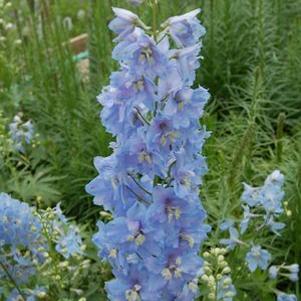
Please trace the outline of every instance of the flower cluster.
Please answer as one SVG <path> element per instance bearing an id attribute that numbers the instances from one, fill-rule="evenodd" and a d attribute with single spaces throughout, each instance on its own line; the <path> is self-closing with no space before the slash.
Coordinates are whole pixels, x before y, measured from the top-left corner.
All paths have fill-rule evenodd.
<path id="1" fill-rule="evenodd" d="M 266 250 L 261 248 L 261 246 L 257 245 L 253 246 L 252 246 L 251 250 L 246 254 L 246 261 L 248 265 L 249 270 L 252 272 L 253 272 L 258 268 L 263 269 L 261 270 L 266 270 L 271 260 L 271 254 Z"/>
<path id="2" fill-rule="evenodd" d="M 243 205 L 244 211 L 244 217 L 240 225 L 241 233 L 243 233 L 247 230 L 250 220 L 254 218 L 262 217 L 263 219 L 262 227 L 267 226 L 276 234 L 278 234 L 278 231 L 284 228 L 286 224 L 275 221 L 283 212 L 282 201 L 284 197 L 284 193 L 282 189 L 283 184 L 284 180 L 284 176 L 277 170 L 270 175 L 266 178 L 263 186 L 259 187 L 252 187 L 247 184 L 244 184 L 244 191 L 242 195 L 242 200 L 245 204 Z"/>
<path id="3" fill-rule="evenodd" d="M 28 204 L 24 203 L 12 198 L 8 194 L 0 193 L 0 242 L 2 246 L 10 245 L 13 249 L 17 249 L 20 246 L 28 248 L 32 248 L 35 246 L 35 242 L 39 239 L 40 235 L 41 228 L 41 224 L 38 218 L 33 215 L 33 210 Z"/>
<path id="4" fill-rule="evenodd" d="M 0 286 L 12 290 L 7 300 L 19 300 L 18 297 L 27 298 L 26 300 L 35 300 L 36 297 L 46 294 L 46 288 L 37 287 L 30 289 L 31 280 L 40 273 L 44 277 L 48 272 L 53 274 L 49 276 L 58 277 L 57 268 L 51 256 L 56 259 L 60 253 L 66 260 L 71 256 L 82 255 L 82 241 L 79 235 L 77 227 L 69 224 L 67 219 L 62 213 L 58 203 L 56 208 L 43 211 L 39 211 L 25 203 L 12 198 L 8 194 L 0 193 Z M 50 255 L 54 247 L 57 253 Z M 0 289 L 0 298 L 2 293 Z"/>
<path id="5" fill-rule="evenodd" d="M 231 269 L 228 264 L 225 257 L 228 251 L 224 248 L 211 248 L 209 252 L 207 251 L 203 253 L 204 261 L 203 275 L 202 275 L 201 279 L 208 289 L 207 295 L 209 300 L 218 301 L 232 301 L 234 296 L 236 296 L 236 290 L 232 282 L 231 274 Z"/>
<path id="6" fill-rule="evenodd" d="M 269 267 L 272 260 L 272 256 L 270 252 L 254 242 L 257 238 L 253 236 L 250 242 L 244 238 L 248 236 L 249 228 L 261 235 L 266 231 L 273 233 L 276 237 L 280 236 L 280 232 L 286 225 L 278 220 L 284 211 L 283 204 L 284 193 L 283 188 L 284 177 L 277 169 L 266 178 L 263 186 L 257 187 L 253 187 L 244 183 L 244 190 L 241 198 L 243 211 L 243 216 L 241 220 L 236 220 L 229 218 L 222 222 L 219 227 L 222 232 L 229 231 L 229 238 L 220 239 L 220 243 L 226 246 L 228 250 L 232 250 L 238 245 L 246 247 L 249 249 L 246 254 L 245 259 L 249 271 L 253 272 L 258 269 L 264 271 L 268 270 L 270 278 L 275 279 L 279 276 L 284 276 L 294 282 L 298 281 L 299 265 L 297 264 L 287 265 L 283 264 L 279 266 L 273 265 Z M 276 290 L 278 300 L 294 300 L 295 296 L 285 294 Z M 236 221 L 239 224 L 236 227 Z"/>
<path id="7" fill-rule="evenodd" d="M 293 264 L 289 265 L 281 264 L 283 265 L 276 266 L 274 265 L 269 268 L 269 275 L 271 279 L 275 279 L 279 276 L 287 277 L 289 279 L 294 282 L 298 282 L 299 266 L 298 264 Z"/>
<path id="8" fill-rule="evenodd" d="M 18 151 L 24 153 L 25 151 L 25 146 L 27 143 L 27 145 L 31 144 L 32 140 L 33 140 L 35 131 L 32 122 L 29 120 L 25 122 L 22 121 L 22 114 L 19 114 L 14 117 L 12 122 L 9 125 L 9 133 L 11 138 L 13 142 L 14 148 Z"/>
<path id="9" fill-rule="evenodd" d="M 113 220 L 107 223 L 98 222 L 99 231 L 94 237 L 94 241 L 100 250 L 99 255 L 110 262 L 116 279 L 107 282 L 106 288 L 110 300 L 193 300 L 198 294 L 197 280 L 203 263 L 197 253 L 210 228 L 203 223 L 206 215 L 199 198 L 199 187 L 202 175 L 207 171 L 205 159 L 200 153 L 204 142 L 209 133 L 198 123 L 209 96 L 208 91 L 201 87 L 192 90 L 191 86 L 195 78 L 195 71 L 199 66 L 200 37 L 206 32 L 197 18 L 200 9 L 181 16 L 170 18 L 161 27 L 163 32 L 153 32 L 153 37 L 149 33 L 149 28 L 132 12 L 118 8 L 113 8 L 116 17 L 108 26 L 117 36 L 117 45 L 113 51 L 113 58 L 120 63 L 121 69 L 111 75 L 110 85 L 104 88 L 98 99 L 102 106 L 101 119 L 108 132 L 116 137 L 116 142 L 112 143 L 113 154 L 107 158 L 96 157 L 94 163 L 99 175 L 86 186 L 87 192 L 94 196 L 94 203 L 101 206 L 106 210 L 112 212 Z"/>
<path id="10" fill-rule="evenodd" d="M 29 278 L 35 274 L 35 269 L 33 261 L 40 262 L 41 258 L 37 250 L 41 241 L 41 232 L 42 226 L 38 217 L 34 215 L 34 210 L 28 205 L 10 197 L 10 196 L 2 192 L 0 195 L 0 286 L 2 281 L 9 281 L 12 277 L 16 284 L 20 285 L 28 282 Z"/>

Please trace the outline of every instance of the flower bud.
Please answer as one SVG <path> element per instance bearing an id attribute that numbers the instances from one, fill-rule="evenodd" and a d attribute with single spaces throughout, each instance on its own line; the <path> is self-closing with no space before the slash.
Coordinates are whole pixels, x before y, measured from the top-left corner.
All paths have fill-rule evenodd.
<path id="1" fill-rule="evenodd" d="M 205 274 L 201 276 L 201 278 L 204 282 L 208 282 L 209 281 L 209 277 Z"/>
<path id="2" fill-rule="evenodd" d="M 227 274 L 231 272 L 231 271 L 230 267 L 225 267 L 222 272 L 223 274 Z"/>

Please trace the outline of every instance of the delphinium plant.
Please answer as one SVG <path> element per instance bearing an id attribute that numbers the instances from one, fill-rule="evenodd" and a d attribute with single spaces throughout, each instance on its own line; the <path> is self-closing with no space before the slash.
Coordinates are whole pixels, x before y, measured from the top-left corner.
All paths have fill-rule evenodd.
<path id="1" fill-rule="evenodd" d="M 12 121 L 9 125 L 9 134 L 13 142 L 13 146 L 16 151 L 23 153 L 25 153 L 26 149 L 26 146 L 30 145 L 34 145 L 35 147 L 36 138 L 39 137 L 35 133 L 34 125 L 33 124 L 31 120 L 24 122 L 22 119 L 23 114 L 21 112 L 14 116 L 14 117 Z"/>
<path id="2" fill-rule="evenodd" d="M 201 279 L 204 286 L 204 290 L 207 289 L 207 296 L 209 300 L 220 300 L 231 301 L 239 289 L 239 296 L 248 296 L 254 293 L 249 290 L 255 282 L 257 277 L 262 283 L 262 288 L 269 296 L 276 295 L 277 301 L 297 301 L 295 294 L 283 292 L 283 288 L 289 287 L 289 282 L 298 282 L 299 265 L 295 263 L 286 263 L 284 259 L 273 254 L 278 239 L 281 235 L 281 230 L 286 226 L 283 222 L 283 215 L 286 211 L 287 216 L 291 215 L 290 210 L 286 209 L 287 203 L 283 201 L 285 195 L 283 189 L 284 176 L 277 170 L 267 177 L 263 186 L 255 187 L 245 184 L 243 193 L 241 197 L 241 212 L 240 216 L 226 218 L 219 226 L 219 230 L 223 237 L 219 242 L 221 247 L 219 248 L 212 248 L 210 252 L 206 251 L 203 254 L 205 261 L 204 273 Z M 237 278 L 247 274 L 245 281 L 247 286 L 234 288 L 231 277 L 231 272 L 235 273 Z M 232 253 L 235 258 L 233 266 L 227 262 L 227 258 L 231 258 Z M 226 277 L 227 281 L 221 285 L 220 281 Z M 234 279 L 238 282 L 243 279 Z M 270 243 L 266 244 L 267 239 Z"/>
<path id="3" fill-rule="evenodd" d="M 199 8 L 182 16 L 171 17 L 158 28 L 156 19 L 157 0 L 151 2 L 153 10 L 153 25 L 149 28 L 135 13 L 119 8 L 113 8 L 116 17 L 108 26 L 117 36 L 115 40 L 117 44 L 113 52 L 113 58 L 119 62 L 120 70 L 111 74 L 109 86 L 105 87 L 98 98 L 103 107 L 101 114 L 101 121 L 106 128 L 117 140 L 110 145 L 114 153 L 108 157 L 96 157 L 94 163 L 99 175 L 87 185 L 86 191 L 94 196 L 94 203 L 101 206 L 112 214 L 112 220 L 107 223 L 98 222 L 99 231 L 93 239 L 100 250 L 100 257 L 110 262 L 115 279 L 106 283 L 106 288 L 109 299 L 134 301 L 143 300 L 194 300 L 199 294 L 198 277 L 202 271 L 203 262 L 198 253 L 201 245 L 210 229 L 205 223 L 206 214 L 199 197 L 199 189 L 202 177 L 207 169 L 205 158 L 201 153 L 203 145 L 208 134 L 199 121 L 209 97 L 208 91 L 201 87 L 191 88 L 195 79 L 195 71 L 199 66 L 201 43 L 200 39 L 206 31 L 198 20 Z"/>

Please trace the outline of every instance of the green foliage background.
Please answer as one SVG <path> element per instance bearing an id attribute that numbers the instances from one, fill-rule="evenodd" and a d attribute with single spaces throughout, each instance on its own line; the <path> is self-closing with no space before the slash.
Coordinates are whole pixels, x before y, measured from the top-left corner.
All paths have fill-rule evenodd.
<path id="1" fill-rule="evenodd" d="M 159 17 L 161 21 L 172 15 L 181 14 L 197 7 L 202 7 L 202 21 L 207 30 L 202 53 L 203 58 L 196 85 L 200 84 L 210 90 L 212 96 L 203 121 L 212 133 L 205 150 L 208 159 L 209 169 L 202 188 L 202 199 L 209 216 L 209 221 L 213 228 L 213 233 L 208 245 L 217 245 L 218 235 L 214 228 L 223 218 L 238 215 L 243 181 L 259 185 L 270 172 L 278 167 L 286 177 L 285 191 L 289 209 L 292 213 L 282 237 L 274 243 L 276 257 L 284 256 L 288 262 L 301 262 L 301 40 L 301 0 L 159 0 Z M 41 0 L 38 9 L 31 10 L 32 1 L 19 1 L 15 0 L 10 14 L 16 26 L 15 38 L 21 38 L 22 44 L 16 48 L 12 40 L 0 46 L 0 108 L 9 122 L 18 111 L 23 111 L 26 117 L 34 121 L 41 136 L 41 147 L 26 157 L 8 159 L 21 161 L 17 167 L 11 167 L 6 156 L 0 156 L 0 189 L 31 203 L 43 206 L 48 206 L 60 200 L 66 212 L 80 222 L 93 226 L 100 209 L 93 206 L 90 197 L 84 192 L 84 185 L 97 174 L 91 162 L 94 156 L 110 154 L 108 145 L 112 138 L 106 133 L 99 120 L 100 107 L 94 98 L 108 81 L 109 74 L 116 67 L 111 57 L 113 35 L 109 31 L 107 26 L 112 17 L 111 6 L 127 7 L 123 1 L 103 0 L 78 1 L 56 0 Z M 90 56 L 89 81 L 83 81 L 70 49 L 62 44 L 70 38 L 86 31 L 89 35 L 88 49 Z M 248 274 L 236 275 L 237 286 L 247 293 L 236 300 L 270 300 L 259 274 L 257 282 L 248 283 Z M 135 9 L 147 23 L 151 20 L 151 12 L 143 7 Z M 73 28 L 69 31 L 61 25 L 64 17 L 72 17 Z M 76 13 L 82 8 L 85 12 L 85 18 L 79 20 Z M 299 295 L 298 285 L 290 288 Z M 265 237 L 262 245 L 270 243 L 269 237 Z M 24 35 L 23 30 L 26 25 L 29 34 Z"/>

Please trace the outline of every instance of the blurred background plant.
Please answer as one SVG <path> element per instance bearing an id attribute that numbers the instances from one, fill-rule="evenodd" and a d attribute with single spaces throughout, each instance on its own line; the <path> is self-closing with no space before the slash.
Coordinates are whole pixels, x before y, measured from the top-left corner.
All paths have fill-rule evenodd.
<path id="1" fill-rule="evenodd" d="M 103 130 L 98 117 L 100 109 L 95 100 L 103 85 L 107 84 L 109 75 L 116 65 L 111 58 L 113 38 L 106 25 L 112 18 L 111 6 L 127 7 L 138 13 L 147 24 L 151 19 L 151 12 L 143 5 L 135 6 L 120 0 L 67 1 L 63 0 L 1 0 L 0 5 L 0 114 L 0 191 L 5 191 L 20 199 L 44 209 L 55 204 L 60 200 L 65 213 L 91 229 L 99 215 L 99 209 L 93 206 L 90 198 L 84 191 L 85 184 L 96 175 L 90 160 L 97 155 L 108 156 L 111 137 Z M 213 227 L 213 233 L 227 216 L 239 215 L 240 197 L 243 190 L 242 181 L 260 185 L 267 174 L 278 168 L 285 176 L 285 188 L 288 214 L 285 228 L 281 237 L 277 242 L 277 256 L 286 258 L 286 262 L 301 262 L 301 153 L 301 0 L 172 0 L 159 0 L 159 22 L 172 15 L 181 14 L 197 7 L 202 7 L 202 20 L 207 32 L 204 42 L 202 65 L 198 73 L 198 83 L 210 90 L 212 98 L 206 109 L 205 123 L 212 134 L 206 145 L 209 168 L 202 190 L 203 202 L 209 214 L 209 222 Z M 9 133 L 9 125 L 20 111 L 24 122 L 31 120 L 37 135 L 35 143 L 27 144 L 25 152 L 19 152 L 13 146 L 13 140 Z M 259 289 L 265 282 L 259 277 L 253 285 L 258 294 L 254 300 L 275 300 Z M 68 40 L 84 33 L 89 37 L 80 48 Z M 218 246 L 218 237 L 212 235 L 207 247 Z M 239 300 L 252 300 L 241 289 Z M 295 292 L 300 299 L 300 287 L 296 284 Z M 247 272 L 241 272 L 240 279 L 247 279 Z M 267 235 L 266 243 L 271 239 Z"/>

